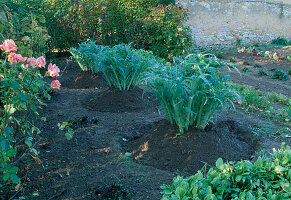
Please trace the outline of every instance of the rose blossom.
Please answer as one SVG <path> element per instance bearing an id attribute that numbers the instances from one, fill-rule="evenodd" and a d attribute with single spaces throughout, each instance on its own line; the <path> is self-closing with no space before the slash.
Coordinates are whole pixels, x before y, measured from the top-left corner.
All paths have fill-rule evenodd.
<path id="1" fill-rule="evenodd" d="M 49 63 L 48 67 L 48 71 L 51 77 L 58 77 L 59 75 L 60 70 L 54 63 L 52 66 L 52 63 Z"/>
<path id="2" fill-rule="evenodd" d="M 38 65 L 41 69 L 43 67 L 44 68 L 46 64 L 45 58 L 42 56 L 36 59 L 36 61 L 37 67 Z"/>
<path id="3" fill-rule="evenodd" d="M 18 49 L 16 44 L 15 43 L 12 39 L 7 39 L 7 41 L 6 39 L 2 45 L 0 45 L 0 48 L 1 50 L 6 52 L 7 53 L 15 51 L 17 51 L 17 49 Z"/>
<path id="4" fill-rule="evenodd" d="M 8 61 L 12 64 L 17 64 L 19 62 L 25 62 L 27 58 L 28 57 L 22 57 L 22 55 L 20 54 L 16 54 L 13 52 L 9 54 L 8 57 Z"/>
<path id="5" fill-rule="evenodd" d="M 27 64 L 25 66 L 26 70 L 27 69 L 31 67 L 35 67 L 37 63 L 35 58 L 33 56 L 32 58 L 28 58 L 27 60 Z"/>
<path id="6" fill-rule="evenodd" d="M 60 89 L 61 84 L 60 83 L 58 80 L 55 80 L 51 82 L 51 87 L 56 89 Z"/>

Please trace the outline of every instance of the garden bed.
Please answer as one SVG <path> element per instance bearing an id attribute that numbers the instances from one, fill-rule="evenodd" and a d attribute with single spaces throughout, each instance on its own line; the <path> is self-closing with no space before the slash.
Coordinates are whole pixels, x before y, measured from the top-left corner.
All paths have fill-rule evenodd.
<path id="1" fill-rule="evenodd" d="M 141 98 L 143 92 L 139 88 L 122 94 L 109 88 L 100 74 L 95 75 L 88 72 L 80 72 L 79 67 L 70 61 L 67 65 L 61 58 L 58 65 L 64 70 L 60 80 L 63 84 L 63 88 L 52 95 L 52 99 L 46 102 L 47 106 L 39 111 L 41 117 L 46 117 L 46 122 L 38 121 L 37 124 L 41 131 L 36 149 L 40 151 L 40 159 L 38 163 L 29 157 L 20 163 L 25 190 L 15 194 L 19 197 L 25 197 L 25 199 L 94 199 L 116 198 L 139 200 L 156 200 L 161 198 L 160 189 L 161 184 L 170 184 L 172 180 L 177 174 L 188 175 L 193 174 L 207 163 L 207 168 L 213 165 L 219 156 L 226 160 L 254 159 L 259 151 L 263 149 L 269 150 L 275 147 L 279 147 L 283 140 L 290 145 L 290 138 L 272 137 L 268 134 L 254 134 L 255 128 L 266 128 L 261 125 L 267 125 L 271 132 L 279 129 L 282 125 L 264 118 L 260 118 L 254 114 L 248 114 L 239 109 L 218 111 L 213 118 L 213 124 L 209 126 L 203 131 L 191 128 L 181 136 L 177 136 L 177 128 L 166 122 L 160 114 L 159 105 L 155 99 L 148 94 Z M 72 140 L 68 141 L 65 137 L 64 132 L 58 129 L 57 123 L 68 122 L 76 132 Z M 265 91 L 279 92 L 277 88 L 270 85 L 269 81 L 277 83 L 277 80 L 263 79 Z M 110 92 L 111 103 L 108 99 L 101 99 L 105 91 Z M 16 193 L 4 193 L 2 197 L 10 197 Z M 279 82 L 289 88 L 290 93 L 290 85 L 286 82 Z M 110 110 L 102 110 L 102 103 L 109 104 L 103 107 Z M 235 79 L 239 84 L 245 78 Z M 125 109 L 123 105 L 131 105 Z"/>

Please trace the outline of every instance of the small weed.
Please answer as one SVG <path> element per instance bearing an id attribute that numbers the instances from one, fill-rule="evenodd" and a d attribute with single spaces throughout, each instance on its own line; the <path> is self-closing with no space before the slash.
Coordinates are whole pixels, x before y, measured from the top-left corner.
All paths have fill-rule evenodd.
<path id="1" fill-rule="evenodd" d="M 248 61 L 244 61 L 243 64 L 244 65 L 251 65 Z"/>
<path id="2" fill-rule="evenodd" d="M 245 66 L 245 68 L 244 66 L 241 70 L 244 72 L 249 72 L 251 70 L 249 68 Z"/>
<path id="3" fill-rule="evenodd" d="M 267 76 L 268 75 L 266 71 L 264 70 L 260 70 L 258 73 L 258 75 L 263 76 Z"/>
<path id="4" fill-rule="evenodd" d="M 227 59 L 229 60 L 229 61 L 233 63 L 237 62 L 237 59 L 235 57 L 231 57 Z"/>
<path id="5" fill-rule="evenodd" d="M 262 68 L 262 66 L 258 64 L 256 64 L 255 63 L 254 68 Z"/>

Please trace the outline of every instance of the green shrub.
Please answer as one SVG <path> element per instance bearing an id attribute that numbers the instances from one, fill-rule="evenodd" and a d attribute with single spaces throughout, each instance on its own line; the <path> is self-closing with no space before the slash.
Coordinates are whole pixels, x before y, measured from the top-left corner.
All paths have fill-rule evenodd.
<path id="1" fill-rule="evenodd" d="M 284 146 L 283 143 L 281 149 L 277 150 L 274 149 L 270 158 L 264 157 L 259 157 L 253 164 L 249 161 L 244 161 L 224 163 L 220 157 L 216 162 L 216 167 L 210 168 L 208 172 L 203 175 L 204 171 L 198 171 L 195 175 L 188 178 L 184 178 L 180 176 L 175 177 L 171 185 L 165 185 L 161 186 L 163 196 L 161 200 L 170 200 L 187 199 L 191 200 L 208 199 L 246 199 L 250 200 L 261 199 L 291 199 L 291 175 L 291 150 L 289 146 Z"/>
<path id="2" fill-rule="evenodd" d="M 24 56 L 31 57 L 33 56 L 38 57 L 44 54 L 48 51 L 47 44 L 50 37 L 48 34 L 46 29 L 44 25 L 45 21 L 44 16 L 40 15 L 38 16 L 32 13 L 29 8 L 24 7 L 21 5 L 14 3 L 15 1 L 8 0 L 7 2 L 2 2 L 2 6 L 0 6 L 0 11 L 1 15 L 0 20 L 0 40 L 1 42 L 6 38 L 14 39 L 18 47 L 18 52 Z"/>
<path id="3" fill-rule="evenodd" d="M 165 66 L 159 70 L 161 71 L 151 75 L 149 81 L 149 85 L 153 93 L 159 100 L 166 115 L 166 119 L 172 123 L 178 126 L 180 133 L 184 133 L 184 130 L 188 130 L 189 126 L 194 126 L 203 130 L 217 109 L 220 109 L 227 101 L 231 101 L 231 99 L 235 94 L 230 85 L 225 81 L 225 77 L 222 75 L 217 73 L 216 62 L 209 58 L 202 59 L 203 55 L 189 55 L 182 61 L 173 66 Z"/>
<path id="4" fill-rule="evenodd" d="M 289 78 L 287 74 L 286 74 L 282 71 L 277 68 L 276 67 L 274 74 L 270 77 L 274 79 L 279 79 L 283 81 L 290 79 Z"/>
<path id="5" fill-rule="evenodd" d="M 189 28 L 184 25 L 187 18 L 187 10 L 183 9 L 180 5 L 175 5 L 173 0 L 112 0 L 104 1 L 82 0 L 77 1 L 65 0 L 44 1 L 38 0 L 10 0 L 16 4 L 29 9 L 37 15 L 43 15 L 46 19 L 45 25 L 48 29 L 49 34 L 52 36 L 50 40 L 50 46 L 51 50 L 65 51 L 73 47 L 77 47 L 78 43 L 82 42 L 89 38 L 96 41 L 100 45 L 107 45 L 111 46 L 122 43 L 132 43 L 132 46 L 137 49 L 144 49 L 152 51 L 156 55 L 168 59 L 173 56 L 177 56 L 188 50 L 192 45 L 192 39 Z"/>
<path id="6" fill-rule="evenodd" d="M 272 44 L 279 45 L 287 45 L 288 43 L 288 42 L 285 38 L 279 37 L 277 38 L 272 40 Z"/>

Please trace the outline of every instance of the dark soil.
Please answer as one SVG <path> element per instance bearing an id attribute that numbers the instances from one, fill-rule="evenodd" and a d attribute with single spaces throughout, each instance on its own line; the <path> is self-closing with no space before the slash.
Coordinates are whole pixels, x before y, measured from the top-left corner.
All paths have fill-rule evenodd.
<path id="1" fill-rule="evenodd" d="M 108 87 L 108 85 L 102 73 L 93 73 L 89 71 L 82 71 L 78 73 L 78 75 L 72 80 L 66 80 L 62 82 L 62 86 L 65 87 L 72 89 L 96 89 L 96 88 L 100 89 Z"/>
<path id="2" fill-rule="evenodd" d="M 53 93 L 51 101 L 46 101 L 47 105 L 39 110 L 40 117 L 46 117 L 46 121 L 36 120 L 36 126 L 40 128 L 41 133 L 34 141 L 34 146 L 39 152 L 39 160 L 27 156 L 16 164 L 20 167 L 21 186 L 17 192 L 5 193 L 4 186 L 0 192 L 0 197 L 4 199 L 16 199 L 47 200 L 51 199 L 60 200 L 79 200 L 83 199 L 90 200 L 113 198 L 139 200 L 157 200 L 161 198 L 161 184 L 171 184 L 173 178 L 177 175 L 176 170 L 180 170 L 182 175 L 188 175 L 193 174 L 207 162 L 212 165 L 219 156 L 226 160 L 250 159 L 257 155 L 255 152 L 265 148 L 267 152 L 273 148 L 278 148 L 283 141 L 290 145 L 290 138 L 271 137 L 270 133 L 275 132 L 283 127 L 270 120 L 252 114 L 248 114 L 239 109 L 235 111 L 231 110 L 218 111 L 213 118 L 214 126 L 204 131 L 192 129 L 180 136 L 176 136 L 177 129 L 163 120 L 164 116 L 159 114 L 159 104 L 150 95 L 142 97 L 142 90 L 137 88 L 127 93 L 121 93 L 108 87 L 104 82 L 101 74 L 92 82 L 93 75 L 87 72 L 81 72 L 75 62 L 60 61 L 57 65 L 62 67 L 62 76 L 59 77 L 62 84 L 62 88 Z M 65 138 L 65 131 L 59 130 L 57 123 L 69 122 L 75 131 L 73 139 L 69 141 Z M 277 91 L 273 87 L 269 91 Z M 96 102 L 88 102 L 89 98 Z M 17 153 L 20 157 L 23 152 Z M 106 108 L 102 111 L 102 105 Z M 78 79 L 75 84 L 71 83 Z"/>
<path id="3" fill-rule="evenodd" d="M 112 87 L 104 91 L 99 92 L 97 95 L 90 96 L 85 100 L 84 105 L 87 109 L 94 111 L 107 112 L 129 112 L 141 110 L 145 108 L 148 104 L 150 106 L 151 103 L 154 103 L 154 98 L 148 93 L 145 94 L 143 90 L 137 87 L 133 88 L 129 90 L 121 91 L 116 88 Z M 157 105 L 157 100 L 156 103 Z"/>
<path id="4" fill-rule="evenodd" d="M 249 85 L 266 92 L 274 91 L 274 92 L 283 94 L 291 98 L 291 77 L 289 74 L 289 80 L 284 81 L 277 79 L 272 79 L 271 76 L 274 72 L 273 69 L 277 68 L 287 74 L 291 66 L 291 63 L 285 60 L 284 61 L 280 60 L 276 60 L 272 58 L 263 57 L 259 56 L 254 56 L 249 53 L 228 52 L 226 53 L 222 53 L 223 59 L 235 58 L 236 60 L 235 65 L 236 63 L 241 74 L 240 74 L 235 70 L 229 71 L 223 73 L 229 74 L 233 81 L 237 83 Z M 265 49 L 274 51 L 278 52 L 283 55 L 291 55 L 291 47 L 281 47 L 283 48 L 269 49 Z M 261 76 L 257 73 L 263 69 L 267 74 L 267 76 Z M 245 66 L 249 68 L 249 72 L 244 72 L 240 70 Z M 255 65 L 260 65 L 262 68 L 256 68 Z M 243 65 L 247 63 L 249 65 Z"/>
<path id="5" fill-rule="evenodd" d="M 250 134 L 250 130 L 238 125 L 238 123 L 234 121 L 223 121 L 217 122 L 213 130 L 207 132 L 192 128 L 180 136 L 176 136 L 178 129 L 165 120 L 163 120 L 155 129 L 139 138 L 130 142 L 125 145 L 127 151 L 131 152 L 134 160 L 140 163 L 153 166 L 159 169 L 167 170 L 175 172 L 176 171 L 185 172 L 189 174 L 199 170 L 207 163 L 213 166 L 216 160 L 220 157 L 227 160 L 237 161 L 243 159 L 251 159 L 257 147 L 257 140 Z"/>

